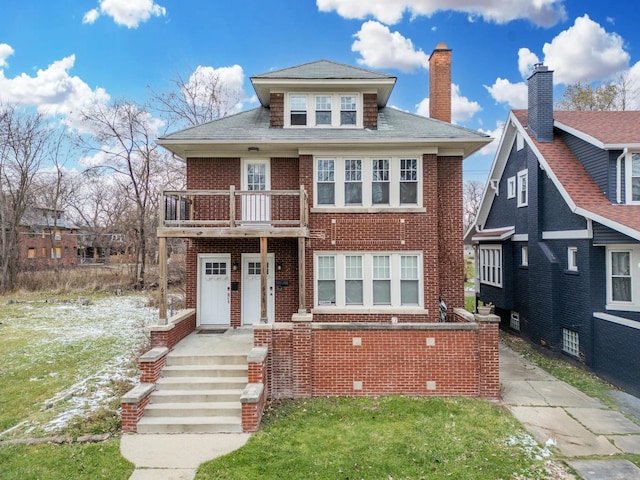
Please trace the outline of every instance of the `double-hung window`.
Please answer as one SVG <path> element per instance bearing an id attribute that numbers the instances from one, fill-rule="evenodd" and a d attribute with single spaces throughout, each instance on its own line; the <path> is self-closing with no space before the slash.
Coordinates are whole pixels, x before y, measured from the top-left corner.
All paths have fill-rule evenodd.
<path id="1" fill-rule="evenodd" d="M 314 203 L 316 207 L 385 208 L 402 208 L 421 207 L 422 199 L 419 194 L 421 187 L 419 171 L 421 162 L 415 158 L 411 159 L 395 157 L 379 158 L 354 158 L 335 157 L 331 158 L 316 158 L 314 164 L 315 187 L 314 192 Z"/>
<path id="2" fill-rule="evenodd" d="M 523 207 L 528 205 L 528 174 L 527 170 L 524 170 L 517 173 L 517 207 Z"/>
<path id="3" fill-rule="evenodd" d="M 300 95 L 295 95 L 290 97 L 290 121 L 291 125 L 298 126 L 302 126 L 307 125 L 307 97 Z"/>
<path id="4" fill-rule="evenodd" d="M 632 265 L 631 261 L 632 255 L 632 250 L 612 250 L 609 252 L 610 274 L 609 285 L 610 303 L 633 303 L 632 276 Z"/>
<path id="5" fill-rule="evenodd" d="M 362 205 L 362 160 L 358 159 L 349 159 L 344 161 L 344 191 L 345 189 L 344 200 L 346 205 Z"/>
<path id="6" fill-rule="evenodd" d="M 318 205 L 335 205 L 335 161 L 330 159 L 325 159 L 323 160 L 318 160 L 317 165 L 317 180 L 316 184 L 317 200 Z"/>
<path id="7" fill-rule="evenodd" d="M 479 247 L 480 263 L 480 282 L 489 285 L 502 288 L 502 245 L 482 245 Z"/>
<path id="8" fill-rule="evenodd" d="M 417 204 L 418 180 L 418 172 L 417 159 L 400 159 L 400 204 Z"/>
<path id="9" fill-rule="evenodd" d="M 357 97 L 354 95 L 344 95 L 340 97 L 340 125 L 357 125 Z"/>
<path id="10" fill-rule="evenodd" d="M 372 205 L 389 205 L 389 159 L 372 159 Z"/>
<path id="11" fill-rule="evenodd" d="M 331 103 L 331 96 L 325 95 L 316 96 L 316 104 L 315 113 L 316 125 L 331 125 L 332 118 Z"/>
<path id="12" fill-rule="evenodd" d="M 315 254 L 316 307 L 340 307 L 357 310 L 359 308 L 420 307 L 422 303 L 422 266 L 420 253 L 404 252 L 324 252 Z"/>

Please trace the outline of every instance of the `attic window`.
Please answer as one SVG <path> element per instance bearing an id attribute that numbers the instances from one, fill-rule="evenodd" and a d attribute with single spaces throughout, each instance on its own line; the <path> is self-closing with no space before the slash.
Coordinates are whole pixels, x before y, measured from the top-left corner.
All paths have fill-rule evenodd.
<path id="1" fill-rule="evenodd" d="M 517 207 L 524 207 L 528 205 L 528 170 L 523 170 L 517 173 Z"/>
<path id="2" fill-rule="evenodd" d="M 351 128 L 362 126 L 363 116 L 360 94 L 342 94 L 326 92 L 316 92 L 312 93 L 294 93 L 288 94 L 288 99 L 285 103 L 287 110 L 285 114 L 285 127 L 332 128 L 342 127 Z"/>

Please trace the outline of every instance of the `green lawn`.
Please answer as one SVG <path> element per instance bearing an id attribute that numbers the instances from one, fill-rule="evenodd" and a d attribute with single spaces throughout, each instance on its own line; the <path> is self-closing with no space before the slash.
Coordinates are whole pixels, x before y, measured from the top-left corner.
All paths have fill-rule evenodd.
<path id="1" fill-rule="evenodd" d="M 432 399 L 393 396 L 376 398 L 338 398 L 286 401 L 268 409 L 259 432 L 254 435 L 244 447 L 226 456 L 202 465 L 198 471 L 197 479 L 340 479 L 480 479 L 545 478 L 541 460 L 536 460 L 534 455 L 543 453 L 510 414 L 497 405 L 480 400 L 458 398 Z"/>

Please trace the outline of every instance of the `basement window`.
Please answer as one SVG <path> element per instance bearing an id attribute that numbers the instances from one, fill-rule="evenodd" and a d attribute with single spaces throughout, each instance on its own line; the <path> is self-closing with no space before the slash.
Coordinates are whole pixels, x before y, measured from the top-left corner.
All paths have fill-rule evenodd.
<path id="1" fill-rule="evenodd" d="M 514 311 L 510 311 L 510 328 L 516 331 L 520 331 L 520 317 L 519 312 Z"/>
<path id="2" fill-rule="evenodd" d="M 564 328 L 563 329 L 563 339 L 562 350 L 566 353 L 575 357 L 579 357 L 579 335 L 577 332 Z"/>

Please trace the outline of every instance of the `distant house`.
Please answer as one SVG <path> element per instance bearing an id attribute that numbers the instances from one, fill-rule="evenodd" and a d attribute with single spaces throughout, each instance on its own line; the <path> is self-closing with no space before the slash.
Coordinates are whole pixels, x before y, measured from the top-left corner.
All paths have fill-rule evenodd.
<path id="1" fill-rule="evenodd" d="M 125 235 L 121 233 L 113 232 L 96 231 L 92 229 L 84 228 L 78 230 L 78 243 L 77 247 L 78 253 L 78 263 L 82 264 L 103 263 L 107 264 L 112 262 L 129 261 L 131 257 L 127 255 L 127 247 L 125 243 Z"/>
<path id="2" fill-rule="evenodd" d="M 19 255 L 21 270 L 39 270 L 57 267 L 68 267 L 77 265 L 77 251 L 76 228 L 67 225 L 64 211 L 47 208 L 35 207 L 28 210 L 22 217 L 19 232 Z"/>
<path id="3" fill-rule="evenodd" d="M 455 395 L 496 398 L 499 392 L 497 361 L 497 323 L 476 321 L 455 308 L 464 307 L 464 261 L 462 253 L 462 160 L 491 141 L 487 135 L 451 124 L 451 50 L 440 44 L 430 56 L 430 119 L 386 106 L 397 79 L 391 75 L 323 60 L 251 77 L 260 107 L 168 135 L 157 142 L 186 162 L 188 191 L 165 192 L 158 232 L 161 277 L 159 293 L 166 293 L 167 239 L 186 238 L 186 312 L 168 320 L 162 300 L 159 325 L 151 327 L 154 365 L 141 367 L 143 381 L 155 382 L 162 352 L 196 329 L 203 331 L 241 328 L 253 336 L 254 353 L 249 355 L 247 402 L 242 405 L 242 429 L 257 429 L 264 399 L 346 395 L 412 394 L 430 396 Z M 141 400 L 123 413 L 123 427 L 133 429 Z M 178 408 L 165 420 L 175 432 L 189 422 L 177 423 Z M 159 403 L 160 393 L 153 392 L 149 404 Z M 158 426 L 161 421 L 154 417 L 144 427 Z M 207 432 L 204 422 L 196 427 Z"/>
<path id="4" fill-rule="evenodd" d="M 584 363 L 604 378 L 636 395 L 640 394 L 640 196 L 640 111 L 553 111 L 552 71 L 539 64 L 528 81 L 528 110 L 514 110 L 509 115 L 491 171 L 477 219 L 466 236 L 476 247 L 478 299 L 494 303 L 505 327 L 522 334 L 535 343 Z"/>

